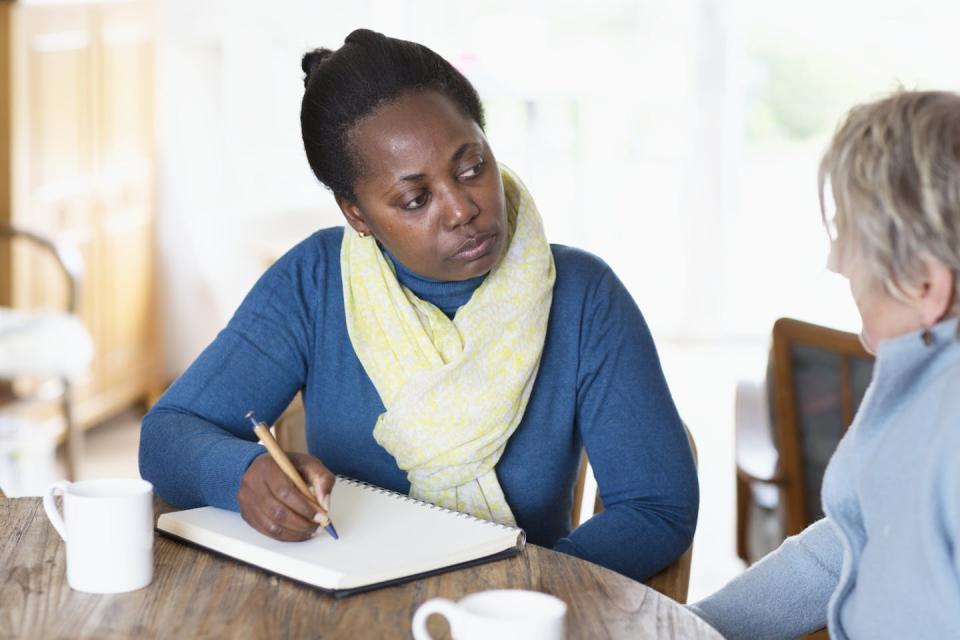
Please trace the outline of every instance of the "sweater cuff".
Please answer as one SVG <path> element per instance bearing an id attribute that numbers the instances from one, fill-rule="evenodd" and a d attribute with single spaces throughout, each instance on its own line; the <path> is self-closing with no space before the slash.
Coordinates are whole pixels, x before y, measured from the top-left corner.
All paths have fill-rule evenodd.
<path id="1" fill-rule="evenodd" d="M 255 458 L 267 451 L 261 444 L 230 437 L 221 440 L 211 446 L 206 457 L 211 463 L 206 469 L 205 476 L 200 484 L 204 488 L 203 495 L 206 503 L 212 506 L 239 512 L 237 496 L 242 477 Z"/>

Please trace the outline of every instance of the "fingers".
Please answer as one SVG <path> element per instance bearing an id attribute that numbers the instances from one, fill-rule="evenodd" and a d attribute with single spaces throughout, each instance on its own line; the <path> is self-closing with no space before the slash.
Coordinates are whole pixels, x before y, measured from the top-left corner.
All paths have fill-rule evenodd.
<path id="1" fill-rule="evenodd" d="M 311 538 L 316 532 L 319 525 L 311 520 L 306 519 L 290 510 L 282 503 L 275 501 L 269 501 L 254 507 L 255 514 L 252 522 L 248 520 L 254 527 L 262 533 L 276 539 L 286 541 L 301 541 Z"/>
<path id="2" fill-rule="evenodd" d="M 273 500 L 268 502 L 272 503 L 278 511 L 284 508 L 298 515 L 305 520 L 313 521 L 318 513 L 318 505 L 312 500 L 306 496 L 281 472 L 278 476 L 270 476 L 267 480 L 267 487 Z"/>
<path id="3" fill-rule="evenodd" d="M 241 486 L 237 496 L 242 517 L 257 530 L 264 534 L 280 540 L 303 540 L 312 536 L 317 530 L 318 522 L 325 520 L 325 513 L 319 513 L 317 508 L 310 499 L 304 496 L 280 469 L 269 455 L 265 454 L 255 459 L 241 479 Z"/>
<path id="4" fill-rule="evenodd" d="M 319 504 L 328 512 L 330 505 L 330 495 L 336 480 L 335 475 L 326 468 L 320 461 L 313 457 L 305 454 L 290 454 L 291 461 L 313 491 Z"/>

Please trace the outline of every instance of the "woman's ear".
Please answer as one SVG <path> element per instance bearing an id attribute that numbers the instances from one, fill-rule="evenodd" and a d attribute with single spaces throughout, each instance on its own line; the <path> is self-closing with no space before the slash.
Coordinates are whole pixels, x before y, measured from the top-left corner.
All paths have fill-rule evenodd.
<path id="1" fill-rule="evenodd" d="M 336 195 L 335 199 L 348 224 L 359 233 L 370 235 L 371 231 L 365 220 L 365 216 L 357 203 L 343 196 Z"/>
<path id="2" fill-rule="evenodd" d="M 956 286 L 956 274 L 948 267 L 934 258 L 925 256 L 921 259 L 924 266 L 924 276 L 917 291 L 915 300 L 926 328 L 932 326 L 944 318 L 953 306 Z"/>

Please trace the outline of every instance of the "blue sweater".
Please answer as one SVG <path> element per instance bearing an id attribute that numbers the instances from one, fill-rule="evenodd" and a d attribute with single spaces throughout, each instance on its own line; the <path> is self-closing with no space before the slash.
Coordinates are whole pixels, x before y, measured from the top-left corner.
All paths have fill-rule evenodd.
<path id="1" fill-rule="evenodd" d="M 729 639 L 792 638 L 827 625 L 831 639 L 862 638 L 960 638 L 960 385 L 960 343 L 956 337 L 957 319 L 950 319 L 934 327 L 935 343 L 926 347 L 917 332 L 883 342 L 879 346 L 872 382 L 850 429 L 842 439 L 827 468 L 822 487 L 822 501 L 826 517 L 794 537 L 715 594 L 691 608 Z"/>
<path id="2" fill-rule="evenodd" d="M 608 266 L 590 253 L 553 245 L 556 269 L 553 300 L 540 369 L 523 419 L 508 443 L 495 470 L 509 505 L 531 542 L 590 560 L 641 581 L 675 560 L 691 543 L 699 507 L 696 471 L 684 430 L 665 381 L 651 336 L 636 304 Z M 353 350 L 345 324 L 339 259 L 343 228 L 320 230 L 287 253 L 262 276 L 218 337 L 171 387 L 142 421 L 139 470 L 165 500 L 183 508 L 210 505 L 236 510 L 240 478 L 254 458 L 263 452 L 243 415 L 252 408 L 261 420 L 273 423 L 298 391 L 303 391 L 308 448 L 332 471 L 406 494 L 410 484 L 392 456 L 376 443 L 371 431 L 385 407 Z M 400 282 L 450 315 L 467 302 L 483 277 L 461 282 L 440 282 L 421 278 L 394 261 Z M 595 473 L 606 510 L 571 532 L 569 516 L 580 453 L 585 445 Z"/>

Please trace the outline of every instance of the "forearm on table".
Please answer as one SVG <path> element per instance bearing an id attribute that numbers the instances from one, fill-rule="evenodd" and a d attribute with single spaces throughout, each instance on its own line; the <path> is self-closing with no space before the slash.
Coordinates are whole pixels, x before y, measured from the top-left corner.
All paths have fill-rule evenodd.
<path id="1" fill-rule="evenodd" d="M 244 414 L 254 409 L 257 418 L 271 424 L 282 412 L 304 382 L 303 347 L 296 350 L 280 322 L 268 322 L 261 307 L 255 305 L 253 310 L 242 307 L 230 324 L 176 381 L 143 420 L 140 447 L 141 476 L 153 483 L 161 497 L 179 507 L 210 505 L 237 510 L 236 494 L 243 474 L 254 458 L 262 452 Z"/>
<path id="2" fill-rule="evenodd" d="M 691 517 L 685 507 L 665 508 L 639 503 L 622 503 L 611 507 L 594 516 L 555 544 L 555 550 L 588 560 L 639 581 L 643 581 L 651 577 L 673 562 L 689 548 L 693 538 L 696 519 Z"/>
<path id="3" fill-rule="evenodd" d="M 236 495 L 243 474 L 254 458 L 264 452 L 263 448 L 253 440 L 245 440 L 201 418 L 174 410 L 158 408 L 144 418 L 141 432 L 140 451 L 140 474 L 154 485 L 157 495 L 177 507 L 186 508 L 209 505 L 238 511 Z"/>
<path id="4" fill-rule="evenodd" d="M 713 626 L 728 640 L 763 638 L 794 638 L 814 631 L 825 626 L 829 599 L 837 584 L 842 558 L 842 549 L 831 524 L 825 518 L 808 528 L 802 533 L 787 539 L 780 547 L 711 596 L 690 606 L 695 613 Z"/>
<path id="5" fill-rule="evenodd" d="M 252 408 L 259 419 L 271 424 L 287 405 L 299 386 L 298 378 L 277 366 L 240 336 L 228 329 L 208 348 L 174 384 L 144 418 L 141 431 L 140 456 L 141 475 L 155 485 L 159 496 L 181 508 L 209 505 L 238 510 L 236 495 L 243 474 L 256 456 L 263 452 L 245 415 Z"/>

